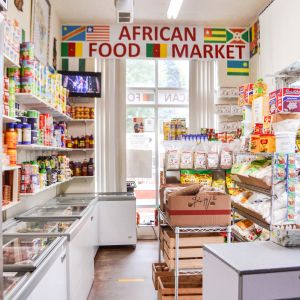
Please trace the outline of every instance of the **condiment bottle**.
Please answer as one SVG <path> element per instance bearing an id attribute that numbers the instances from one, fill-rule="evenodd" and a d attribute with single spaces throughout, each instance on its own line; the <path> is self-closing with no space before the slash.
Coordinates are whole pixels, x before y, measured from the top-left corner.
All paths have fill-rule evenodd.
<path id="1" fill-rule="evenodd" d="M 88 163 L 88 176 L 94 176 L 94 163 L 93 158 L 90 158 L 89 162 Z"/>
<path id="2" fill-rule="evenodd" d="M 82 168 L 82 176 L 88 176 L 88 161 L 86 159 L 83 161 Z"/>
<path id="3" fill-rule="evenodd" d="M 89 139 L 89 148 L 94 148 L 94 138 L 92 134 Z"/>

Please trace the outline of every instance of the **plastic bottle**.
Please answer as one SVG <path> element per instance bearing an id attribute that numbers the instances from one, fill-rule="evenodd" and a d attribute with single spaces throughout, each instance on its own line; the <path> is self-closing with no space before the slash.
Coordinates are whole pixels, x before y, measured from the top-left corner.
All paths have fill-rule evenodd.
<path id="1" fill-rule="evenodd" d="M 7 127 L 5 134 L 5 143 L 7 144 L 7 148 L 10 149 L 16 149 L 17 141 L 17 132 L 15 128 L 16 124 L 17 123 L 9 123 L 8 122 Z"/>
<path id="2" fill-rule="evenodd" d="M 88 163 L 88 176 L 94 176 L 94 163 L 93 158 L 90 158 L 89 162 Z"/>

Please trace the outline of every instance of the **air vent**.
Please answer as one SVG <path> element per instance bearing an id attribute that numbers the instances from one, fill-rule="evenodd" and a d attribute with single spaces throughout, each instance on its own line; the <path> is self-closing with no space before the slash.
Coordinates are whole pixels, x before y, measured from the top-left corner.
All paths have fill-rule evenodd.
<path id="1" fill-rule="evenodd" d="M 129 12 L 119 12 L 118 15 L 118 23 L 132 23 L 132 14 Z"/>
<path id="2" fill-rule="evenodd" d="M 133 23 L 133 14 L 134 0 L 115 0 L 116 9 L 117 15 L 117 22 L 120 23 Z"/>

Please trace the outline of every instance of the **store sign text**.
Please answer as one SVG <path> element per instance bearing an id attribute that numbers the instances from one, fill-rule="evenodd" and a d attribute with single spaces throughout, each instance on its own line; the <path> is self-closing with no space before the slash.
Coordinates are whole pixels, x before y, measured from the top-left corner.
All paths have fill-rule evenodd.
<path id="1" fill-rule="evenodd" d="M 249 45 L 247 35 L 249 31 L 245 28 L 236 29 L 218 28 L 205 28 L 197 26 L 149 26 L 139 25 L 81 26 L 63 25 L 62 30 L 62 57 L 107 58 L 163 58 L 186 59 L 211 60 L 215 59 L 234 60 L 249 60 Z"/>

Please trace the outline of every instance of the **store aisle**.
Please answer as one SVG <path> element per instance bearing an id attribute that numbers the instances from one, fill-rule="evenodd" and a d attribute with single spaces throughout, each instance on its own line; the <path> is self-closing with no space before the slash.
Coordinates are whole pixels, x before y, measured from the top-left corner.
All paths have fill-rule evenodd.
<path id="1" fill-rule="evenodd" d="M 156 293 L 153 286 L 152 279 L 151 266 L 153 262 L 157 261 L 157 241 L 140 241 L 134 251 L 131 247 L 115 248 L 105 248 L 99 250 L 95 259 L 95 279 L 88 300 L 94 300 L 98 299 L 105 300 L 152 300 L 156 299 Z"/>

